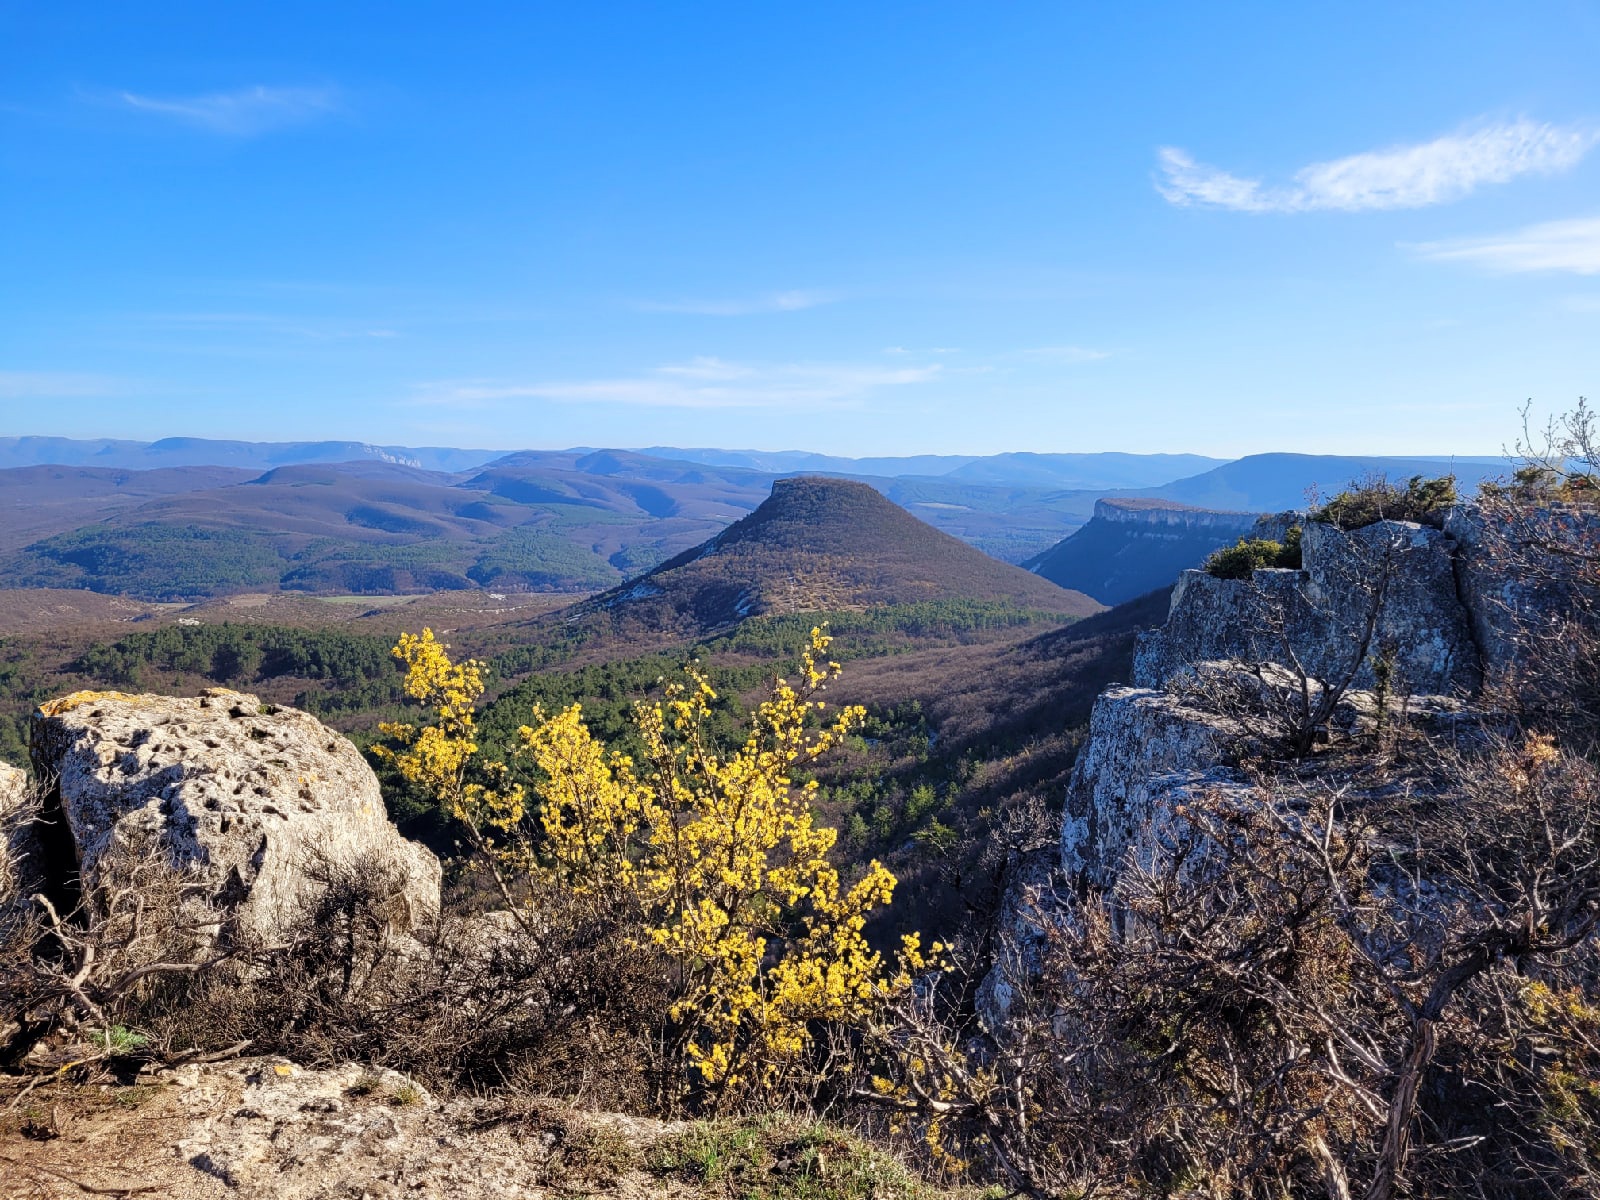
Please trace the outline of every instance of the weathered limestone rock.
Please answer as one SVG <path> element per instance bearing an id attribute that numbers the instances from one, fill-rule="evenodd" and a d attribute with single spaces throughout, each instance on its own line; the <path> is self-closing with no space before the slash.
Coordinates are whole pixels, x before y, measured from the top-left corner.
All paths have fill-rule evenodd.
<path id="1" fill-rule="evenodd" d="M 1169 834 L 1167 827 L 1173 817 L 1171 789 L 1173 779 L 1188 779 L 1224 766 L 1236 757 L 1248 735 L 1235 721 L 1188 706 L 1170 693 L 1138 688 L 1113 688 L 1101 694 L 1092 711 L 1089 734 L 1069 782 L 1061 839 L 1061 866 L 1078 887 L 1111 890 L 1127 854 L 1147 859 Z"/>
<path id="2" fill-rule="evenodd" d="M 1394 651 L 1398 690 L 1416 694 L 1443 695 L 1472 693 L 1481 685 L 1481 669 L 1466 610 L 1458 593 L 1455 571 L 1456 539 L 1446 532 L 1410 522 L 1382 521 L 1348 533 L 1325 524 L 1306 525 L 1302 543 L 1309 605 L 1321 628 L 1306 631 L 1313 639 L 1320 633 L 1327 658 L 1343 662 L 1357 642 L 1371 604 L 1370 586 L 1387 570 L 1388 589 L 1372 650 L 1386 647 Z M 1358 686 L 1370 686 L 1372 675 L 1365 666 L 1356 678 Z"/>
<path id="3" fill-rule="evenodd" d="M 1600 514 L 1577 507 L 1552 506 L 1528 517 L 1525 523 L 1512 529 L 1496 523 L 1477 505 L 1452 508 L 1445 521 L 1445 531 L 1454 537 L 1459 548 L 1456 565 L 1459 592 L 1487 675 L 1493 679 L 1517 665 L 1527 653 L 1530 639 L 1559 635 L 1560 624 L 1572 610 L 1575 599 L 1572 589 L 1582 576 L 1581 559 L 1600 553 Z M 1582 551 L 1579 558 L 1543 550 L 1540 543 L 1561 545 Z"/>
<path id="4" fill-rule="evenodd" d="M 1166 626 L 1140 634 L 1135 651 L 1132 682 L 1142 688 L 1163 688 L 1174 672 L 1193 663 L 1218 660 L 1275 661 L 1285 657 L 1280 638 L 1267 624 L 1268 613 L 1282 613 L 1291 630 L 1304 624 L 1304 572 L 1291 570 L 1265 569 L 1256 571 L 1252 580 L 1219 579 L 1201 570 L 1184 571 L 1174 588 Z"/>
<path id="5" fill-rule="evenodd" d="M 1453 508 L 1446 518 L 1445 528 L 1456 540 L 1461 550 L 1457 564 L 1459 591 L 1467 611 L 1486 675 L 1493 676 L 1509 668 L 1515 662 L 1519 636 L 1519 614 L 1532 614 L 1536 598 L 1525 582 L 1496 567 L 1492 533 L 1486 526 L 1483 514 L 1475 505 Z"/>
<path id="6" fill-rule="evenodd" d="M 1448 533 L 1408 522 L 1384 521 L 1347 533 L 1324 523 L 1307 523 L 1302 534 L 1303 570 L 1259 569 L 1250 580 L 1217 579 L 1201 571 L 1186 571 L 1175 587 L 1166 627 L 1142 635 L 1136 648 L 1133 679 L 1141 687 L 1162 687 L 1177 669 L 1205 660 L 1288 661 L 1291 651 L 1313 674 L 1342 678 L 1358 651 L 1373 602 L 1373 585 L 1387 574 L 1387 594 L 1370 648 L 1371 655 L 1387 649 L 1394 657 L 1396 691 L 1417 694 L 1442 695 L 1471 693 L 1482 683 L 1479 657 L 1467 611 L 1457 593 L 1455 556 L 1456 539 Z M 1370 654 L 1355 674 L 1357 686 L 1372 686 Z"/>
<path id="7" fill-rule="evenodd" d="M 0 761 L 0 815 L 7 814 L 19 808 L 25 794 L 26 780 L 26 773 L 9 764 Z"/>
<path id="8" fill-rule="evenodd" d="M 85 892 L 155 846 L 171 864 L 202 881 L 205 900 L 222 914 L 224 934 L 274 941 L 320 887 L 327 868 L 375 867 L 395 883 L 391 915 L 396 930 L 410 929 L 438 914 L 440 867 L 432 853 L 401 836 L 387 818 L 376 778 L 352 743 L 304 712 L 262 704 L 256 697 L 216 688 L 197 698 L 82 692 L 46 704 L 35 715 L 31 741 L 36 775 L 50 784 L 45 800 L 47 812 L 58 808 L 71 835 L 72 863 L 46 862 L 47 871 L 65 876 L 77 869 Z"/>
<path id="9" fill-rule="evenodd" d="M 0 762 L 0 921 L 4 921 L 6 912 L 30 895 L 38 886 L 39 849 L 33 821 L 33 805 L 26 774 L 19 769 Z"/>
<path id="10" fill-rule="evenodd" d="M 1123 687 L 1102 692 L 1092 711 L 1089 734 L 1070 779 L 1058 853 L 1031 857 L 1020 866 L 1001 903 L 995 961 L 979 987 L 975 1004 L 987 1029 L 1000 1029 L 1010 1014 L 1018 988 L 1035 976 L 1052 929 L 1074 929 L 1076 903 L 1085 893 L 1103 892 L 1113 899 L 1127 865 L 1155 868 L 1191 830 L 1183 811 L 1198 803 L 1260 803 L 1255 790 L 1226 765 L 1248 742 L 1248 733 L 1228 718 L 1204 711 L 1165 691 Z M 1210 870 L 1207 854 L 1191 854 L 1186 872 Z"/>

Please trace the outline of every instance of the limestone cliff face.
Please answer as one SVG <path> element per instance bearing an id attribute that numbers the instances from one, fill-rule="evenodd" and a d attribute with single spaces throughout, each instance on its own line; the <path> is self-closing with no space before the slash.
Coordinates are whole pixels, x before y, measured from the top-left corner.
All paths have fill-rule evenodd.
<path id="1" fill-rule="evenodd" d="M 1047 867 L 1037 865 L 1011 889 L 1002 919 L 1003 951 L 980 992 L 981 1012 L 992 1027 L 1002 1022 L 1017 985 L 1032 967 L 1051 924 L 1074 925 L 1076 906 L 1102 896 L 1112 904 L 1129 866 L 1160 867 L 1189 831 L 1186 814 L 1200 804 L 1249 808 L 1264 799 L 1234 766 L 1249 736 L 1233 719 L 1202 707 L 1191 684 L 1206 675 L 1238 675 L 1236 663 L 1302 663 L 1314 674 L 1342 677 L 1354 665 L 1354 688 L 1372 686 L 1372 654 L 1391 653 L 1395 669 L 1394 693 L 1429 721 L 1473 721 L 1469 706 L 1489 673 L 1504 669 L 1517 655 L 1516 629 L 1532 615 L 1555 610 L 1555 600 L 1506 573 L 1475 511 L 1452 512 L 1441 529 L 1388 520 L 1349 533 L 1321 523 L 1304 526 L 1302 570 L 1257 570 L 1251 580 L 1218 579 L 1198 570 L 1185 571 L 1174 590 L 1167 624 L 1140 637 L 1130 687 L 1111 688 L 1099 697 L 1065 796 L 1058 859 Z M 1183 872 L 1207 871 L 1210 848 L 1189 846 Z M 1339 716 L 1353 722 L 1371 697 L 1355 694 Z M 1376 613 L 1368 656 L 1357 664 L 1365 623 Z M 1373 605 L 1381 584 L 1382 608 Z"/>
<path id="2" fill-rule="evenodd" d="M 1156 533 L 1166 530 L 1174 531 L 1213 530 L 1229 537 L 1242 536 L 1252 530 L 1258 519 L 1255 513 L 1197 508 L 1172 502 L 1137 499 L 1104 498 L 1096 501 L 1091 519 L 1117 524 L 1138 526 Z"/>
<path id="3" fill-rule="evenodd" d="M 102 884 L 153 858 L 192 876 L 196 900 L 220 919 L 216 935 L 273 942 L 315 894 L 330 870 L 377 868 L 393 883 L 393 926 L 402 931 L 431 919 L 438 911 L 440 866 L 430 851 L 402 837 L 387 818 L 377 779 L 353 744 L 306 713 L 262 704 L 255 696 L 214 688 L 196 699 L 97 692 L 75 694 L 45 705 L 34 716 L 31 741 L 35 777 L 44 783 L 45 827 L 58 835 L 44 844 L 44 873 L 92 898 Z"/>

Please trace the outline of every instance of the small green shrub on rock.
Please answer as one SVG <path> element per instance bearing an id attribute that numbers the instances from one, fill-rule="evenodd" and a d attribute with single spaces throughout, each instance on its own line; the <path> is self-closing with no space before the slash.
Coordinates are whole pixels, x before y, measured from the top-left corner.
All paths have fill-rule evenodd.
<path id="1" fill-rule="evenodd" d="M 1403 487 L 1380 476 L 1370 476 L 1355 482 L 1309 514 L 1311 520 L 1330 524 L 1345 531 L 1363 528 L 1382 520 L 1408 521 L 1426 524 L 1437 522 L 1446 510 L 1458 503 L 1459 497 L 1454 476 L 1428 478 L 1419 475 L 1411 477 Z"/>
<path id="2" fill-rule="evenodd" d="M 1283 568 L 1298 569 L 1302 566 L 1301 549 L 1301 527 L 1292 526 L 1282 542 L 1258 538 L 1242 538 L 1233 546 L 1220 549 L 1213 553 L 1204 565 L 1204 569 L 1214 577 L 1226 579 L 1249 579 L 1254 570 L 1261 568 Z"/>

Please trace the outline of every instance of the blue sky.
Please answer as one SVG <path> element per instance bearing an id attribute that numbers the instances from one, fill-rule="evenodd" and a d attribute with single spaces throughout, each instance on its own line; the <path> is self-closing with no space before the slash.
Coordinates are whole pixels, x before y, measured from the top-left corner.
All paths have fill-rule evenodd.
<path id="1" fill-rule="evenodd" d="M 1044 451 L 1494 453 L 1515 436 L 1520 402 L 1556 410 L 1600 388 L 1600 3 L 1196 4 L 140 4 L 14 3 L 0 7 L 0 434 L 318 438 L 497 447 L 684 444 L 877 453 Z"/>

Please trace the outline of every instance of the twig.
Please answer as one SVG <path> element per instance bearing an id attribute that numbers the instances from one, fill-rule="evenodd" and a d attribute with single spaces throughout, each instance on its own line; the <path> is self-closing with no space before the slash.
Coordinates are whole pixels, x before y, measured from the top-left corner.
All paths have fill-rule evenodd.
<path id="1" fill-rule="evenodd" d="M 0 1153 L 0 1161 L 16 1166 L 25 1171 L 45 1173 L 70 1184 L 86 1194 L 124 1196 L 128 1195 L 157 1193 L 164 1190 L 161 1185 L 145 1185 L 133 1184 L 125 1186 L 102 1186 L 85 1183 L 44 1164 L 29 1163 Z"/>
<path id="2" fill-rule="evenodd" d="M 166 1061 L 162 1066 L 171 1068 L 183 1065 L 213 1063 L 238 1056 L 253 1044 L 253 1039 L 247 1038 L 224 1049 L 216 1051 L 203 1053 L 197 1048 L 182 1052 Z"/>

